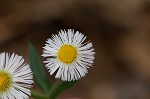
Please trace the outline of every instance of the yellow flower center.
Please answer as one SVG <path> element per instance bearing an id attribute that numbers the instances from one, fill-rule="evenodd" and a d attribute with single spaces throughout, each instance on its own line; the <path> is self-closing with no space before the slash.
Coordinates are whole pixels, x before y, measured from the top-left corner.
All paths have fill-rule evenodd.
<path id="1" fill-rule="evenodd" d="M 12 82 L 12 80 L 11 75 L 6 72 L 7 71 L 1 70 L 0 73 L 0 93 L 3 92 L 7 91 L 9 89 Z"/>
<path id="2" fill-rule="evenodd" d="M 60 61 L 65 63 L 68 64 L 72 63 L 76 58 L 77 56 L 77 50 L 74 46 L 70 45 L 66 45 L 68 44 L 64 45 L 59 49 L 58 54 L 58 58 Z"/>

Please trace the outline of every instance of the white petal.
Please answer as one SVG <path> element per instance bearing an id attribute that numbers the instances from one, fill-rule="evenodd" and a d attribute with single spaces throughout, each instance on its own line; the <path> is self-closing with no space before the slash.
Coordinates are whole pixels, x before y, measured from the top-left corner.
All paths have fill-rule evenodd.
<path id="1" fill-rule="evenodd" d="M 55 73 L 53 72 L 57 72 L 55 76 L 55 78 L 60 78 L 64 81 L 69 81 L 81 79 L 81 77 L 84 77 L 88 71 L 87 69 L 92 65 L 94 58 L 94 54 L 95 54 L 92 43 L 89 42 L 83 43 L 87 37 L 83 35 L 83 34 L 78 31 L 74 32 L 74 30 L 72 29 L 68 29 L 68 31 L 62 30 L 57 33 L 59 34 L 52 35 L 52 38 L 50 38 L 46 41 L 47 43 L 45 45 L 42 56 L 45 57 L 47 57 L 47 60 L 43 62 L 46 63 L 45 67 L 49 70 L 50 74 L 51 75 Z M 68 64 L 62 62 L 57 59 L 58 53 L 61 46 L 65 45 L 65 44 L 69 45 L 68 44 L 73 46 L 77 48 L 77 52 L 78 54 L 76 58 L 72 63 Z"/>

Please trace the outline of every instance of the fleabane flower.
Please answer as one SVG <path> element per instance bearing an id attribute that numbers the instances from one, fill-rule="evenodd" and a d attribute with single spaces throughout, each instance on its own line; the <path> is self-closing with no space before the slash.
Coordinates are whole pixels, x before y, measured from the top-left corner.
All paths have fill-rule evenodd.
<path id="1" fill-rule="evenodd" d="M 59 33 L 54 35 L 53 33 L 52 37 L 47 40 L 44 48 L 42 56 L 47 57 L 47 60 L 43 62 L 46 63 L 46 67 L 49 71 L 51 76 L 54 72 L 57 72 L 55 76 L 55 78 L 60 78 L 64 81 L 68 81 L 77 80 L 84 76 L 85 76 L 88 71 L 87 69 L 93 64 L 94 56 L 95 53 L 93 47 L 92 43 L 88 42 L 84 42 L 86 38 L 83 34 L 78 31 L 74 32 L 74 30 L 68 29 L 68 31 L 63 30 L 59 31 Z"/>
<path id="2" fill-rule="evenodd" d="M 30 88 L 33 86 L 31 85 L 33 82 L 32 78 L 33 78 L 32 74 L 31 69 L 30 69 L 28 64 L 24 64 L 24 58 L 23 60 L 22 56 L 19 56 L 13 53 L 12 55 L 11 55 L 7 53 L 1 53 L 0 56 L 0 99 L 29 99 L 29 95 L 31 95 L 31 93 L 29 89 Z"/>

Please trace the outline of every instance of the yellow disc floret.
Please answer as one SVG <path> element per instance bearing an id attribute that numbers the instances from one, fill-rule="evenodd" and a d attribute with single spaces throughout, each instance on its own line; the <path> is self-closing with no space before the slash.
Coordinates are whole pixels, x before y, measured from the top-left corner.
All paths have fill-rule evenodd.
<path id="1" fill-rule="evenodd" d="M 12 78 L 10 74 L 3 70 L 0 70 L 0 93 L 7 91 L 10 87 L 12 82 Z"/>
<path id="2" fill-rule="evenodd" d="M 66 45 L 64 45 L 59 49 L 58 54 L 58 59 L 62 62 L 68 64 L 72 63 L 76 58 L 77 56 L 77 51 L 76 47 L 73 47 L 75 46 L 64 44 Z"/>

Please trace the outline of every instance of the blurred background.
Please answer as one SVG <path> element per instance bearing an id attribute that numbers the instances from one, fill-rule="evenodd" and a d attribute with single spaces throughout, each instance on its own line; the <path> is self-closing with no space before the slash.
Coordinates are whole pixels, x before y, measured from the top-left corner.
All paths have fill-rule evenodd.
<path id="1" fill-rule="evenodd" d="M 96 58 L 93 67 L 89 69 L 89 72 L 86 77 L 82 78 L 75 86 L 64 92 L 57 99 L 150 99 L 150 0 L 0 0 L 0 51 L 2 52 L 6 51 L 11 53 L 14 52 L 25 57 L 26 62 L 28 62 L 28 52 L 27 45 L 29 41 L 33 42 L 38 50 L 40 56 L 42 53 L 42 48 L 46 40 L 51 37 L 51 34 L 55 34 L 61 29 L 74 29 L 79 31 L 87 35 L 87 39 L 93 42 L 96 54 L 95 56 Z M 50 81 L 54 82 L 54 76 L 49 76 Z M 41 57 L 42 61 L 44 59 Z M 34 88 L 36 89 L 36 85 Z"/>

